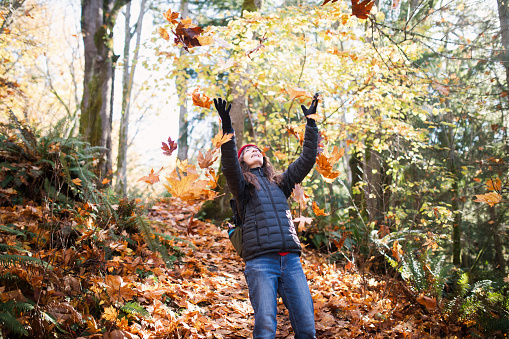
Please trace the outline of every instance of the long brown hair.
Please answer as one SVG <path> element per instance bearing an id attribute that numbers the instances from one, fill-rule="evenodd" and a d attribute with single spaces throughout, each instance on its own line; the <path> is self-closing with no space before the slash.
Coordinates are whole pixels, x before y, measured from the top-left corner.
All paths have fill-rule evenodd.
<path id="1" fill-rule="evenodd" d="M 267 157 L 263 154 L 263 162 L 261 170 L 265 177 L 271 182 L 279 186 L 282 180 L 282 175 L 278 174 L 276 170 Z M 243 160 L 244 158 L 245 148 L 239 157 L 240 167 L 246 181 L 256 188 L 259 191 L 260 187 L 257 177 L 252 173 L 251 173 L 249 165 Z"/>

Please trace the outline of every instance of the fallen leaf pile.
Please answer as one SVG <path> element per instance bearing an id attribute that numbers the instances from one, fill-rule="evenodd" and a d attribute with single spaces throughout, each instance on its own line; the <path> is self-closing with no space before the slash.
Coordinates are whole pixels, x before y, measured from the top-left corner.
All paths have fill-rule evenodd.
<path id="1" fill-rule="evenodd" d="M 136 234 L 123 238 L 112 238 L 108 230 L 102 230 L 85 220 L 81 234 L 77 234 L 76 247 L 46 251 L 42 245 L 32 255 L 51 265 L 52 269 L 42 267 L 26 269 L 18 265 L 0 265 L 0 274 L 15 274 L 26 282 L 15 286 L 6 284 L 0 285 L 1 301 L 35 299 L 39 310 L 52 316 L 56 321 L 42 324 L 39 333 L 55 333 L 56 337 L 93 338 L 250 338 L 253 325 L 253 313 L 243 272 L 244 263 L 237 255 L 228 239 L 226 229 L 219 225 L 193 218 L 196 209 L 176 198 L 167 198 L 150 208 L 148 217 L 155 231 L 165 234 L 170 253 L 178 257 L 173 266 L 167 269 L 159 256 L 150 251 L 140 237 Z M 459 335 L 459 328 L 442 322 L 442 318 L 431 309 L 433 305 L 413 299 L 402 282 L 392 277 L 375 276 L 369 273 L 359 274 L 353 265 L 330 264 L 322 254 L 305 248 L 301 258 L 314 301 L 317 338 L 435 338 Z M 37 248 L 35 242 L 43 243 L 58 234 L 42 227 L 50 221 L 41 207 L 18 207 L 1 209 L 1 225 L 15 225 L 39 235 L 31 240 L 16 239 L 16 234 L 0 233 L 2 243 L 17 244 L 25 248 Z M 286 309 L 279 299 L 277 338 L 294 338 Z M 85 240 L 93 236 L 97 243 L 105 244 L 111 250 L 105 251 Z M 28 313 L 20 321 L 34 329 Z"/>

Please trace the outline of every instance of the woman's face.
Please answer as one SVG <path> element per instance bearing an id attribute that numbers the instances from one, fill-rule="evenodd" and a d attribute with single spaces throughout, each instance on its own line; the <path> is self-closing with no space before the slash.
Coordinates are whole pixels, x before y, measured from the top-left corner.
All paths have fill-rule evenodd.
<path id="1" fill-rule="evenodd" d="M 261 167 L 263 164 L 263 156 L 259 149 L 256 147 L 250 146 L 252 147 L 246 147 L 244 151 L 243 152 L 243 159 L 246 164 L 251 168 Z"/>

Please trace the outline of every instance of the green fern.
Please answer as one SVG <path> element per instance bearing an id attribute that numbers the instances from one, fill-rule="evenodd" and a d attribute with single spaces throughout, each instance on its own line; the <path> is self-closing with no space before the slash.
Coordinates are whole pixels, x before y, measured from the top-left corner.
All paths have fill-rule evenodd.
<path id="1" fill-rule="evenodd" d="M 136 302 L 129 302 L 120 308 L 120 310 L 128 314 L 132 314 L 139 315 L 145 318 L 150 318 L 150 313 L 140 305 Z"/>
<path id="2" fill-rule="evenodd" d="M 33 305 L 25 302 L 17 302 L 10 300 L 4 303 L 0 303 L 0 324 L 5 328 L 11 332 L 16 335 L 28 335 L 28 333 L 24 327 L 16 318 L 16 316 L 24 313 L 29 311 L 33 309 Z"/>
<path id="3" fill-rule="evenodd" d="M 45 262 L 40 259 L 28 256 L 20 255 L 16 255 L 0 254 L 0 265 L 7 266 L 13 266 L 17 265 L 26 266 L 34 265 L 49 269 L 54 269 L 49 263 Z"/>
<path id="4" fill-rule="evenodd" d="M 158 241 L 156 236 L 151 226 L 149 221 L 145 218 L 141 216 L 137 215 L 136 218 L 136 223 L 141 234 L 148 246 L 151 251 L 159 253 L 165 262 L 167 264 L 171 264 L 173 261 L 169 255 L 166 246 Z"/>
<path id="5" fill-rule="evenodd" d="M 21 236 L 26 239 L 26 235 L 25 233 L 20 231 L 15 228 L 16 226 L 12 224 L 9 224 L 5 225 L 0 225 L 0 230 L 9 233 L 13 234 L 17 236 Z"/>
<path id="6" fill-rule="evenodd" d="M 159 233 L 155 232 L 154 234 L 157 236 L 162 238 L 167 241 L 175 241 L 187 243 L 193 250 L 196 250 L 196 248 L 190 241 L 174 236 L 167 234 Z"/>

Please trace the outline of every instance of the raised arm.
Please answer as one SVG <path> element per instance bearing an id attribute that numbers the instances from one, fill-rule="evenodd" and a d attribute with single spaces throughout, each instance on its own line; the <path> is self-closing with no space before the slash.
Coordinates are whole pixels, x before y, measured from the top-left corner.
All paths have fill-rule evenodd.
<path id="1" fill-rule="evenodd" d="M 283 174 L 282 189 L 288 198 L 291 194 L 295 185 L 303 181 L 304 179 L 314 166 L 316 160 L 318 145 L 318 129 L 315 120 L 308 117 L 311 115 L 316 113 L 318 102 L 318 94 L 314 95 L 311 105 L 308 109 L 303 104 L 301 107 L 304 114 L 307 120 L 302 151 L 298 159 L 291 163 L 287 169 Z"/>
<path id="2" fill-rule="evenodd" d="M 231 140 L 225 143 L 221 147 L 221 161 L 222 169 L 226 179 L 229 188 L 236 200 L 239 200 L 239 198 L 244 196 L 245 181 L 242 173 L 237 155 L 237 148 L 235 142 L 235 135 Z M 220 98 L 214 98 L 214 105 L 221 119 L 223 133 L 228 134 L 234 134 L 234 130 L 232 125 L 230 116 L 231 104 L 227 107 L 227 101 Z"/>

